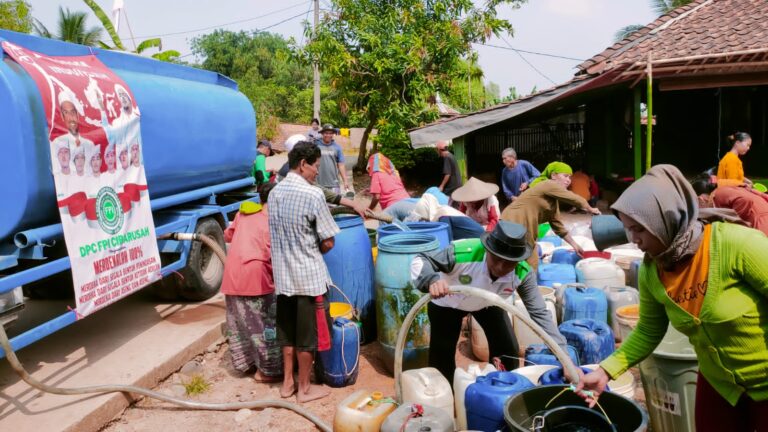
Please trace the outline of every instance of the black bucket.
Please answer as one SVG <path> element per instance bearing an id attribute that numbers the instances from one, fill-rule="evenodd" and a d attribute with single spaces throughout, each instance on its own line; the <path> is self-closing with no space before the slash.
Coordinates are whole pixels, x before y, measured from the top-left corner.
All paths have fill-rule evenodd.
<path id="1" fill-rule="evenodd" d="M 593 409 L 586 408 L 585 401 L 569 390 L 557 396 L 567 385 L 549 385 L 529 389 L 511 397 L 506 402 L 504 411 L 505 421 L 511 431 L 531 432 L 534 418 L 541 416 L 545 416 L 544 427 L 540 431 L 559 432 L 592 431 L 596 432 L 609 431 L 623 432 L 646 431 L 648 426 L 648 417 L 644 410 L 636 403 L 615 393 L 605 392 L 600 395 L 599 402 L 612 425 L 610 425 L 596 405 Z"/>

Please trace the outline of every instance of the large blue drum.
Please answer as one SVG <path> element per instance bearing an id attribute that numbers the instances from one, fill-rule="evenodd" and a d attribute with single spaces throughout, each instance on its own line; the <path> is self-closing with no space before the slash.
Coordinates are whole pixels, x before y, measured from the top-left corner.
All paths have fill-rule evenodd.
<path id="1" fill-rule="evenodd" d="M 362 219 L 358 216 L 342 215 L 333 217 L 341 231 L 335 238 L 335 246 L 323 256 L 333 282 L 339 289 L 331 288 L 329 292 L 329 301 L 334 302 L 351 303 L 357 311 L 362 325 L 363 341 L 368 342 L 374 340 L 376 329 L 374 279 L 374 268 L 370 240 Z"/>
<path id="2" fill-rule="evenodd" d="M 413 232 L 420 234 L 426 234 L 434 236 L 439 242 L 441 249 L 449 246 L 452 239 L 450 233 L 448 224 L 441 222 L 408 222 L 404 224 Z M 388 224 L 386 225 L 381 225 L 377 231 L 379 240 L 384 237 L 390 236 L 396 234 L 400 234 L 405 233 L 400 228 L 392 224 Z"/>

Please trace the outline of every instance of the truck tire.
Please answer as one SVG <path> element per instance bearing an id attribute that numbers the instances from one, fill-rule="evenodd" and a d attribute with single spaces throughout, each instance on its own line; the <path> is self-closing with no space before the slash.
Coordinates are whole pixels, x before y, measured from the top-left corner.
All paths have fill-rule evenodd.
<path id="1" fill-rule="evenodd" d="M 201 242 L 196 241 L 192 244 L 186 266 L 180 272 L 183 277 L 179 287 L 179 295 L 184 299 L 190 301 L 205 301 L 218 293 L 223 279 L 224 265 L 214 253 L 212 249 Z M 225 246 L 223 230 L 217 221 L 212 218 L 205 218 L 198 222 L 195 232 L 212 238 L 225 250 Z M 175 275 L 173 279 L 179 279 Z"/>

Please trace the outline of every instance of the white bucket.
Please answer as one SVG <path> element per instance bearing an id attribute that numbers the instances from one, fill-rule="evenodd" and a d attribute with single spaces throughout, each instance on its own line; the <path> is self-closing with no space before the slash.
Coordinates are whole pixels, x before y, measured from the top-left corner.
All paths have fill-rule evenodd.
<path id="1" fill-rule="evenodd" d="M 635 391 L 635 382 L 634 377 L 631 372 L 627 371 L 614 380 L 607 382 L 611 392 L 615 393 L 630 399 L 634 399 Z M 597 364 L 590 364 L 588 365 L 583 365 L 582 367 L 595 371 L 600 366 Z"/>
<path id="2" fill-rule="evenodd" d="M 522 375 L 529 379 L 532 383 L 537 384 L 540 376 L 549 370 L 559 367 L 555 365 L 532 365 L 523 367 L 513 370 L 516 374 Z"/>

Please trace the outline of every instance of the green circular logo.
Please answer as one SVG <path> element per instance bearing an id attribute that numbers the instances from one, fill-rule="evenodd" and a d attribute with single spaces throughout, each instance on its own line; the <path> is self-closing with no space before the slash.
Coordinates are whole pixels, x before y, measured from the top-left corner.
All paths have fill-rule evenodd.
<path id="1" fill-rule="evenodd" d="M 102 230 L 109 234 L 114 234 L 120 231 L 124 222 L 124 216 L 118 195 L 112 188 L 107 186 L 100 189 L 96 198 L 96 210 L 98 222 Z"/>

